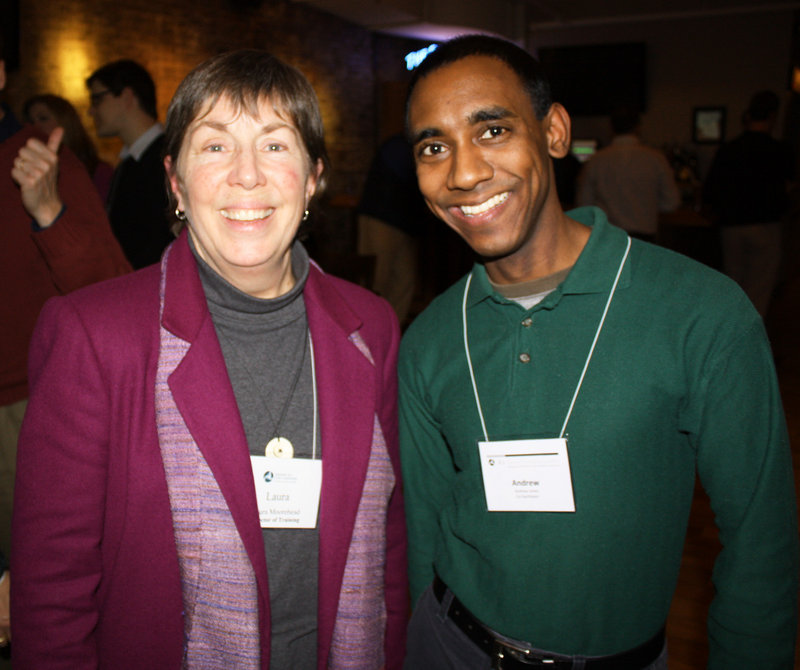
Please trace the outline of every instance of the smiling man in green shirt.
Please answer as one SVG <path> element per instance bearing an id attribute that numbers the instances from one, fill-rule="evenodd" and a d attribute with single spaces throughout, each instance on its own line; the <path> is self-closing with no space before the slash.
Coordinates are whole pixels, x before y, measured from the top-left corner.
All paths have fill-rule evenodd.
<path id="1" fill-rule="evenodd" d="M 712 500 L 723 548 L 714 568 L 716 595 L 709 614 L 710 668 L 792 668 L 797 617 L 797 532 L 791 458 L 771 354 L 761 320 L 742 292 L 726 278 L 684 257 L 628 237 L 593 207 L 563 213 L 557 198 L 551 161 L 569 151 L 570 123 L 566 109 L 552 101 L 536 61 L 518 47 L 494 38 L 470 36 L 443 45 L 423 63 L 411 85 L 407 115 L 421 191 L 433 212 L 465 239 L 481 258 L 470 274 L 442 295 L 413 323 L 403 342 L 400 361 L 401 433 L 412 595 L 416 606 L 409 630 L 407 669 L 569 668 L 666 669 L 663 629 L 677 578 L 696 473 Z"/>

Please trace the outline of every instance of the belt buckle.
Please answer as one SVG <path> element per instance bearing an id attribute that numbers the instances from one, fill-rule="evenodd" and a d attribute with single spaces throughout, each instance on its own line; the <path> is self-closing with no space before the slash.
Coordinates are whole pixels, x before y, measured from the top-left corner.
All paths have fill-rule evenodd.
<path id="1" fill-rule="evenodd" d="M 529 649 L 523 648 L 495 638 L 492 644 L 492 670 L 504 670 L 504 662 L 507 658 L 529 666 L 532 668 L 560 668 L 565 666 L 560 660 L 532 655 Z"/>
<path id="2" fill-rule="evenodd" d="M 495 638 L 492 643 L 492 664 L 491 666 L 492 670 L 503 670 L 503 661 L 505 657 L 505 653 L 506 647 Z"/>

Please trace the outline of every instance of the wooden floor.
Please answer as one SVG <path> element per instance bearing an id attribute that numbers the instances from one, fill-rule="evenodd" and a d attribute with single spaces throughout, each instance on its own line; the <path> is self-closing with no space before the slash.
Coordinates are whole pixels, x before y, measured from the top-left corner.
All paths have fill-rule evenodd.
<path id="1" fill-rule="evenodd" d="M 708 648 L 706 637 L 706 618 L 708 607 L 713 595 L 711 572 L 714 559 L 719 549 L 717 535 L 707 497 L 698 485 L 695 493 L 678 586 L 668 621 L 667 629 L 670 670 L 700 670 L 706 667 Z M 796 489 L 800 490 L 800 361 L 800 276 L 779 289 L 766 320 L 775 356 L 793 451 Z M 796 652 L 795 668 L 800 668 L 800 653 Z"/>

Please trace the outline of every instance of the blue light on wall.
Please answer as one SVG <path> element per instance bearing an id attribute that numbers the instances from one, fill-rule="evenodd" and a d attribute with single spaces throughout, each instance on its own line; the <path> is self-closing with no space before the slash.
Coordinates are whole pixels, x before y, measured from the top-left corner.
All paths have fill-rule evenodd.
<path id="1" fill-rule="evenodd" d="M 434 43 L 422 49 L 409 53 L 405 56 L 406 66 L 407 70 L 411 71 L 420 65 L 427 56 L 427 55 L 437 49 L 438 45 Z"/>

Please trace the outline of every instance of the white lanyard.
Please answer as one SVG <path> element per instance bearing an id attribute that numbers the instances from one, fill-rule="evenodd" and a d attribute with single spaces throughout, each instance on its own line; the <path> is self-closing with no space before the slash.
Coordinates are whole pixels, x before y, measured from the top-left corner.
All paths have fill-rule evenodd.
<path id="1" fill-rule="evenodd" d="M 595 335 L 573 396 L 565 419 L 558 438 L 563 438 L 574 406 L 600 334 L 602 330 L 606 316 L 614 295 L 631 246 L 631 239 L 628 235 L 626 248 L 617 272 L 608 298 Z M 469 349 L 466 305 L 471 281 L 473 276 L 471 271 L 466 283 L 463 297 L 462 312 L 464 345 L 469 372 L 484 439 L 489 442 L 488 433 L 486 427 L 476 382 Z"/>
<path id="2" fill-rule="evenodd" d="M 312 427 L 312 460 L 316 459 L 318 410 L 317 405 L 317 391 L 313 343 L 309 328 L 308 336 L 310 357 L 311 361 L 312 385 L 313 420 Z"/>
<path id="3" fill-rule="evenodd" d="M 309 347 L 311 355 L 312 377 L 312 391 L 314 406 L 312 459 L 275 456 L 250 456 L 256 498 L 261 528 L 314 528 L 317 524 L 322 478 L 322 460 L 316 460 L 317 430 L 317 397 L 313 349 L 309 331 Z"/>

